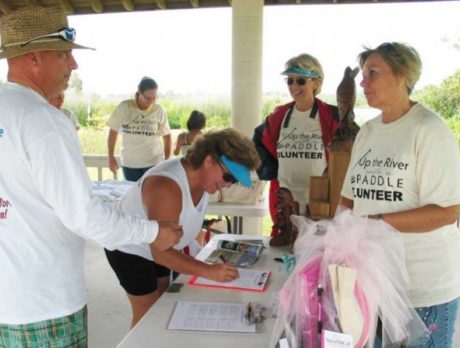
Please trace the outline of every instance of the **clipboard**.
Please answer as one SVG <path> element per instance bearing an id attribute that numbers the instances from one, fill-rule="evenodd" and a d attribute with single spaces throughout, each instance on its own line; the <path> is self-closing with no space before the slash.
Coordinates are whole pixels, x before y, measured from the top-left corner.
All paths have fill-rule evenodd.
<path id="1" fill-rule="evenodd" d="M 198 286 L 216 288 L 222 288 L 232 290 L 251 291 L 262 292 L 266 290 L 271 273 L 271 271 L 267 271 L 253 270 L 243 269 L 239 268 L 238 270 L 241 277 L 229 282 L 218 282 L 201 277 L 197 276 L 192 277 L 188 282 L 189 285 L 194 286 Z"/>

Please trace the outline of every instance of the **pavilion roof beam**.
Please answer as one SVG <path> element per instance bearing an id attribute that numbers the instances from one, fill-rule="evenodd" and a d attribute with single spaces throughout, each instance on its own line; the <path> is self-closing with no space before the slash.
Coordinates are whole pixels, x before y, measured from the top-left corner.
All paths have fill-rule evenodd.
<path id="1" fill-rule="evenodd" d="M 26 3 L 29 5 L 34 6 L 38 6 L 40 5 L 39 1 L 35 0 L 26 0 Z"/>
<path id="2" fill-rule="evenodd" d="M 102 0 L 91 0 L 90 2 L 92 10 L 97 13 L 102 13 L 104 9 L 103 5 L 101 1 Z"/>
<path id="3" fill-rule="evenodd" d="M 11 6 L 9 4 L 2 0 L 0 0 L 0 9 L 4 14 L 8 14 L 9 13 L 13 10 Z"/>
<path id="4" fill-rule="evenodd" d="M 123 6 L 126 11 L 133 11 L 134 9 L 134 2 L 133 4 L 132 0 L 121 0 L 121 2 Z"/>
<path id="5" fill-rule="evenodd" d="M 156 4 L 159 9 L 164 9 L 162 10 L 166 9 L 166 0 L 155 0 Z"/>
<path id="6" fill-rule="evenodd" d="M 58 0 L 58 2 L 61 8 L 65 13 L 69 15 L 74 14 L 74 9 L 69 0 Z"/>

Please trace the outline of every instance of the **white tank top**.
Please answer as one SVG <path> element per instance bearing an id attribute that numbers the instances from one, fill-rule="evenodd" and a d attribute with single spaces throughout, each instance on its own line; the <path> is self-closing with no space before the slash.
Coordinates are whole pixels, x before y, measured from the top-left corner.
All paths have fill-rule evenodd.
<path id="1" fill-rule="evenodd" d="M 124 213 L 138 216 L 147 219 L 147 211 L 142 201 L 141 190 L 144 180 L 150 176 L 161 176 L 170 178 L 177 183 L 181 190 L 182 194 L 182 208 L 179 218 L 179 224 L 182 226 L 184 234 L 179 243 L 175 248 L 179 250 L 193 242 L 201 229 L 208 203 L 209 195 L 205 191 L 200 201 L 196 206 L 193 203 L 185 171 L 179 158 L 174 158 L 160 163 L 146 172 L 140 180 L 127 191 L 125 195 L 119 203 L 121 209 Z M 140 256 L 150 260 L 154 260 L 150 251 L 149 244 L 141 244 L 139 245 L 129 245 L 118 248 L 120 251 Z"/>

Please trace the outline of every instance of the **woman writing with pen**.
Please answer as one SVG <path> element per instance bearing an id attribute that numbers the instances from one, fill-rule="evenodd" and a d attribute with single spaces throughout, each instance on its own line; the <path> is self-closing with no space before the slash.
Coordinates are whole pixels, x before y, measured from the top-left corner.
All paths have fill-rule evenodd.
<path id="1" fill-rule="evenodd" d="M 189 149 L 184 157 L 171 159 L 161 163 L 147 171 L 144 175 L 126 194 L 120 202 L 121 209 L 125 212 L 144 216 L 149 219 L 175 221 L 182 225 L 184 235 L 175 249 L 164 251 L 156 250 L 151 254 L 148 247 L 133 245 L 120 248 L 114 251 L 106 251 L 109 262 L 126 292 L 132 308 L 132 328 L 169 286 L 169 275 L 171 269 L 181 273 L 194 275 L 221 282 L 227 282 L 239 277 L 237 268 L 225 263 L 210 265 L 183 254 L 179 250 L 193 241 L 200 231 L 207 208 L 209 194 L 238 182 L 245 186 L 251 186 L 250 170 L 257 168 L 260 162 L 252 141 L 233 129 L 225 129 L 219 131 L 209 132 L 198 138 Z"/>

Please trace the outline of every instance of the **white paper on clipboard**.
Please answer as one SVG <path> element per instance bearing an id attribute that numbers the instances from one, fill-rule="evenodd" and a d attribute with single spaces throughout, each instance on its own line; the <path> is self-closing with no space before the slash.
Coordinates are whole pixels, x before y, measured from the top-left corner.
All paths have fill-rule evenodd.
<path id="1" fill-rule="evenodd" d="M 245 316 L 246 312 L 246 305 L 241 303 L 198 302 L 190 301 L 178 301 L 167 329 L 174 330 L 207 331 L 226 332 L 231 332 L 256 333 L 256 324 L 249 324 Z"/>

